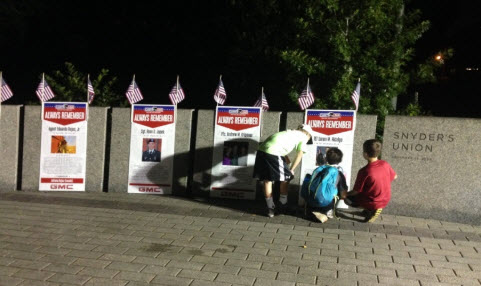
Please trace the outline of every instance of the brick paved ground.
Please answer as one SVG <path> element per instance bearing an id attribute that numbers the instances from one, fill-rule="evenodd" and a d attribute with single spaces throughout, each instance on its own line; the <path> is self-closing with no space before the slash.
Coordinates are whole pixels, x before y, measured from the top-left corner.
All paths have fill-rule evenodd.
<path id="1" fill-rule="evenodd" d="M 17 193 L 0 193 L 0 285 L 192 285 L 389 285 L 481 285 L 481 227 L 406 217 L 382 215 L 375 224 L 362 224 L 355 215 L 345 214 L 344 218 L 320 224 L 294 216 L 284 215 L 269 219 L 261 215 L 263 208 L 262 202 L 249 202 L 213 200 L 206 201 L 143 195 L 79 193 Z"/>

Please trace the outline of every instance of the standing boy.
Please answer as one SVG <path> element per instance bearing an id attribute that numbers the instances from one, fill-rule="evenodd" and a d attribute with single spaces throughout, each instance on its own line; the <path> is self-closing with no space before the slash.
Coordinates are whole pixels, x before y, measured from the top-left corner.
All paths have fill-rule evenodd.
<path id="1" fill-rule="evenodd" d="M 272 196 L 272 183 L 276 181 L 280 182 L 280 197 L 279 202 L 281 208 L 285 208 L 287 204 L 288 187 L 289 181 L 293 179 L 295 170 L 301 161 L 303 155 L 306 151 L 306 143 L 311 139 L 312 131 L 311 127 L 306 124 L 302 124 L 295 130 L 288 130 L 276 133 L 267 138 L 260 146 L 257 152 L 255 161 L 253 177 L 263 182 L 264 192 L 268 210 L 267 211 L 268 217 L 273 217 L 275 213 L 275 205 Z M 296 157 L 289 167 L 290 160 L 286 156 L 295 149 L 297 152 Z"/>
<path id="2" fill-rule="evenodd" d="M 347 199 L 345 200 L 346 204 L 356 207 L 360 207 L 364 209 L 365 219 L 366 222 L 374 222 L 380 214 L 383 208 L 387 206 L 391 197 L 391 182 L 398 177 L 390 164 L 377 158 L 381 155 L 382 145 L 380 141 L 376 139 L 371 139 L 363 142 L 363 157 L 367 160 L 368 164 L 359 170 L 357 176 L 353 190 L 350 192 L 344 192 L 342 197 Z"/>

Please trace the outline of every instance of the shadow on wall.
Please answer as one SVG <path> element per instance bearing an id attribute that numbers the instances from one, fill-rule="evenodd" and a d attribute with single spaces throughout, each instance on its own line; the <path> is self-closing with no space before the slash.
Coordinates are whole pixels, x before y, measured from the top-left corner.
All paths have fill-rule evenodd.
<path id="1" fill-rule="evenodd" d="M 225 184 L 225 188 L 236 188 L 243 181 L 252 180 L 253 166 L 229 166 L 222 168 L 226 171 L 218 175 L 212 175 L 213 166 L 221 166 L 223 162 L 221 155 L 216 155 L 214 162 L 213 154 L 223 154 L 224 148 L 223 144 L 212 147 L 207 147 L 199 148 L 190 152 L 177 153 L 173 156 L 174 163 L 173 178 L 173 194 L 199 195 L 202 196 L 209 195 L 209 189 L 212 181 L 227 180 L 229 182 Z M 147 172 L 147 179 L 154 181 L 158 174 L 165 171 L 163 162 L 169 162 L 172 157 L 163 157 L 161 163 L 155 165 Z M 246 143 L 252 146 L 257 146 L 258 142 L 251 139 L 235 140 L 235 142 L 239 142 Z M 249 155 L 254 154 L 256 150 L 250 150 Z M 187 184 L 184 183 L 187 178 Z"/>
<path id="2" fill-rule="evenodd" d="M 215 175 L 212 174 L 213 165 L 219 167 L 223 162 L 223 156 L 217 155 L 213 158 L 213 154 L 223 154 L 224 150 L 224 146 L 220 144 L 213 147 L 207 147 L 199 148 L 190 152 L 176 153 L 173 157 L 174 161 L 173 186 L 173 195 L 187 198 L 214 205 L 238 210 L 244 212 L 255 214 L 260 213 L 259 208 L 262 208 L 261 214 L 265 203 L 261 185 L 252 177 L 253 171 L 253 166 L 232 166 L 224 167 L 225 171 Z M 220 181 L 223 180 L 228 182 L 224 185 L 226 189 L 234 189 L 239 188 L 239 183 L 254 180 L 256 199 L 254 200 L 219 198 L 210 197 L 210 191 L 211 182 Z M 154 181 L 158 174 L 165 171 L 165 167 L 161 164 L 155 165 L 147 172 L 147 179 Z M 249 146 L 257 146 L 258 142 L 251 139 L 244 139 L 235 141 L 249 144 Z M 274 198 L 278 199 L 278 185 L 274 184 Z M 164 157 L 161 162 L 167 162 L 172 158 Z M 249 155 L 255 155 L 256 150 L 249 150 Z M 295 205 L 295 201 L 291 200 L 292 204 Z"/>

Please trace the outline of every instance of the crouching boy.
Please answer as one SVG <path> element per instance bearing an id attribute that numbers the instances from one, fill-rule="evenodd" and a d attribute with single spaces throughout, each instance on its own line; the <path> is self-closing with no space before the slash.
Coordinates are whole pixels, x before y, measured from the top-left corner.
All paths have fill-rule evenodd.
<path id="1" fill-rule="evenodd" d="M 301 193 L 301 195 L 306 202 L 306 206 L 315 218 L 322 223 L 326 222 L 329 218 L 333 218 L 335 214 L 335 206 L 338 196 L 343 192 L 347 191 L 347 187 L 346 180 L 341 168 L 337 166 L 342 160 L 343 155 L 342 151 L 337 148 L 329 148 L 326 153 L 326 157 L 325 157 L 327 164 L 320 166 L 314 170 L 309 180 L 304 182 Z"/>
<path id="2" fill-rule="evenodd" d="M 367 161 L 367 165 L 359 170 L 357 176 L 353 190 L 349 192 L 343 192 L 341 198 L 345 198 L 346 204 L 355 207 L 359 207 L 364 209 L 363 214 L 365 217 L 365 222 L 374 222 L 380 214 L 383 208 L 387 206 L 391 197 L 391 182 L 398 177 L 390 165 L 385 161 L 378 159 L 382 149 L 382 145 L 380 141 L 376 139 L 371 139 L 363 142 L 363 156 Z"/>

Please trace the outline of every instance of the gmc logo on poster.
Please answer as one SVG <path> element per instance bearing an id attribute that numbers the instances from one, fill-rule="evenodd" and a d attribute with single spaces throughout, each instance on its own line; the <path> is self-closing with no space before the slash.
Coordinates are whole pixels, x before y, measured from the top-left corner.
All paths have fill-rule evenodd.
<path id="1" fill-rule="evenodd" d="M 157 187 L 140 187 L 138 188 L 139 192 L 146 192 L 144 193 L 151 192 L 149 193 L 156 192 L 154 193 L 162 192 L 161 188 Z"/>
<path id="2" fill-rule="evenodd" d="M 73 185 L 69 184 L 52 184 L 51 186 L 50 184 L 50 189 L 57 190 L 73 190 Z"/>

